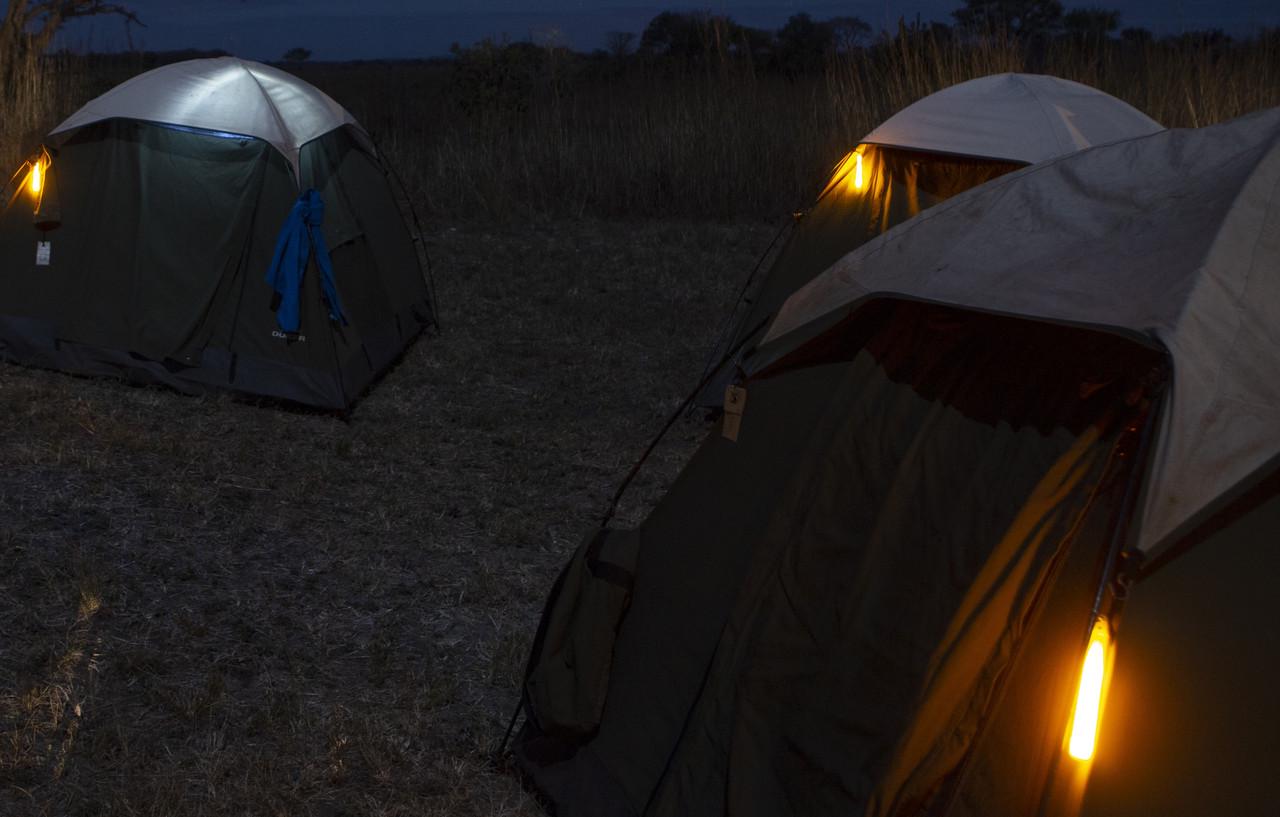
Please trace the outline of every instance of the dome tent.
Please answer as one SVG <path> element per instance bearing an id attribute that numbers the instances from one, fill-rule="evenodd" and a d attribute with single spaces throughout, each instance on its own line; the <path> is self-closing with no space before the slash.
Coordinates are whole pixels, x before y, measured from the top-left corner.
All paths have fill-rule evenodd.
<path id="1" fill-rule="evenodd" d="M 345 410 L 423 329 L 434 324 L 433 304 L 415 244 L 390 187 L 383 159 L 351 115 L 322 92 L 281 70 L 227 56 L 177 63 L 141 74 L 93 100 L 57 127 L 0 204 L 9 204 L 0 216 L 0 354 L 14 361 L 85 374 L 122 376 L 135 381 L 164 383 L 189 393 L 213 387 Z M 298 268 L 269 284 L 278 241 L 285 250 L 287 225 L 298 243 L 281 260 Z"/>
<path id="2" fill-rule="evenodd" d="M 941 201 L 1015 170 L 1095 145 L 1158 132 L 1162 126 L 1126 103 L 1089 86 L 1051 76 L 1007 73 L 978 78 L 951 86 L 910 104 L 863 137 L 859 145 L 838 163 L 814 204 L 798 218 L 790 235 L 759 284 L 749 283 L 722 346 L 714 351 L 715 358 L 747 350 L 763 326 L 789 296 L 846 253 Z M 713 380 L 698 397 L 699 405 L 720 405 L 729 366 L 725 375 Z"/>
<path id="3" fill-rule="evenodd" d="M 549 599 L 528 666 L 523 699 L 527 720 L 514 745 L 518 762 L 561 815 L 869 815 L 1271 813 L 1278 701 L 1270 691 L 1280 667 L 1280 605 L 1267 580 L 1276 567 L 1280 446 L 1280 113 L 1278 109 L 1217 127 L 1153 134 L 1044 162 L 963 194 L 857 249 L 790 298 L 742 366 L 737 437 L 713 432 L 639 529 L 601 531 L 575 553 Z M 1101 660 L 1095 702 L 1113 676 L 1117 693 L 1089 750 L 1075 758 L 1076 688 L 1096 638 Z"/>

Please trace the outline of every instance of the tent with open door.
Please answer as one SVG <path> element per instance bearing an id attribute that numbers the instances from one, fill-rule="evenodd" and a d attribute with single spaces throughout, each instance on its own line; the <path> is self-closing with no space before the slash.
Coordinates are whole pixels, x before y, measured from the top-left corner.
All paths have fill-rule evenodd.
<path id="1" fill-rule="evenodd" d="M 978 78 L 951 86 L 911 104 L 863 137 L 859 145 L 837 164 L 814 204 L 798 217 L 781 250 L 759 282 L 749 282 L 713 357 L 718 361 L 727 354 L 747 352 L 784 301 L 837 259 L 880 234 L 944 200 L 1017 169 L 1092 146 L 1158 132 L 1162 126 L 1128 104 L 1092 87 L 1046 75 L 1007 73 Z M 719 406 L 731 366 L 724 366 L 724 376 L 714 379 L 698 397 L 699 405 Z"/>
<path id="2" fill-rule="evenodd" d="M 257 63 L 227 57 L 174 63 L 137 76 L 88 103 L 55 129 L 11 181 L 0 204 L 0 353 L 13 361 L 86 374 L 112 375 L 194 391 L 215 387 L 333 409 L 346 409 L 422 330 L 434 323 L 433 305 L 414 237 L 406 225 L 383 159 L 355 118 L 325 94 L 288 73 Z"/>
<path id="3" fill-rule="evenodd" d="M 1207 129 L 1167 131 L 1042 162 L 957 197 L 845 256 L 788 301 L 742 369 L 733 406 L 646 520 L 635 530 L 602 530 L 576 551 L 551 594 L 531 654 L 522 699 L 526 720 L 514 743 L 520 766 L 561 817 L 1031 815 L 1145 813 L 1141 805 L 1220 801 L 1231 815 L 1271 813 L 1270 779 L 1256 776 L 1276 759 L 1276 703 L 1265 682 L 1223 686 L 1222 679 L 1280 674 L 1280 619 L 1267 581 L 1240 572 L 1274 566 L 1280 457 L 1280 113 L 1278 109 Z M 1110 677 L 1134 704 L 1126 722 L 1104 695 Z M 1218 666 L 1172 678 L 1206 656 Z M 1242 747 L 1271 753 L 1241 766 Z M 1188 745 L 1162 745 L 1181 725 Z M 1106 724 L 1130 726 L 1122 742 Z M 1161 782 L 1161 762 L 1181 777 Z M 1176 797 L 1141 788 L 1169 784 Z"/>

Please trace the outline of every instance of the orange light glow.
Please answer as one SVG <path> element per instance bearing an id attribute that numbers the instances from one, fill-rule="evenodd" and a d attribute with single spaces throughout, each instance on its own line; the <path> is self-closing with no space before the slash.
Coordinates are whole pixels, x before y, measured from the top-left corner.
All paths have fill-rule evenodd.
<path id="1" fill-rule="evenodd" d="M 1084 658 L 1068 736 L 1068 753 L 1071 757 L 1081 761 L 1091 760 L 1095 751 L 1110 656 L 1110 633 L 1105 619 L 1100 617 L 1094 624 Z"/>
<path id="2" fill-rule="evenodd" d="M 37 159 L 32 165 L 29 181 L 31 193 L 34 195 L 39 195 L 43 186 L 43 159 Z"/>
<path id="3" fill-rule="evenodd" d="M 843 193 L 860 192 L 867 188 L 869 180 L 874 173 L 874 165 L 864 162 L 864 153 L 867 145 L 859 145 L 855 150 L 845 155 L 834 167 L 830 179 L 820 195 L 819 198 L 837 189 Z"/>

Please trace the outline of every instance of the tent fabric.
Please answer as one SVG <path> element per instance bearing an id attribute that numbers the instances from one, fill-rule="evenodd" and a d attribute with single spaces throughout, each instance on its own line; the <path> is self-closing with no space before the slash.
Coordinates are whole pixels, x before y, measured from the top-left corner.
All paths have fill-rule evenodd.
<path id="1" fill-rule="evenodd" d="M 633 531 L 600 531 L 577 552 L 559 579 L 555 595 L 562 599 L 542 623 L 533 650 L 543 657 L 530 668 L 526 686 L 542 732 L 555 738 L 580 739 L 591 735 L 601 718 L 612 659 L 611 633 L 616 631 L 630 601 L 639 542 Z"/>
<path id="2" fill-rule="evenodd" d="M 1081 813 L 1087 817 L 1134 817 L 1157 814 L 1167 817 L 1198 817 L 1215 814 L 1262 817 L 1276 813 L 1275 772 L 1280 765 L 1280 696 L 1276 695 L 1275 672 L 1280 663 L 1280 602 L 1273 588 L 1280 564 L 1277 534 L 1280 529 L 1280 493 L 1273 484 L 1271 497 L 1132 588 L 1120 617 L 1113 678 Z"/>
<path id="3" fill-rule="evenodd" d="M 1218 499 L 1256 476 L 1280 449 L 1280 274 L 1280 108 L 1205 129 L 1170 131 L 1090 150 L 1019 171 L 937 206 L 847 255 L 787 300 L 744 370 L 757 371 L 867 297 L 887 293 L 991 311 L 1105 328 L 1149 339 L 1170 351 L 1176 376 L 1141 519 L 1140 548 L 1152 554 L 1213 509 Z"/>
<path id="4" fill-rule="evenodd" d="M 1163 357 L 1161 353 L 1118 336 L 906 302 L 881 301 L 814 342 L 810 352 L 747 381 L 748 407 L 737 443 L 713 433 L 639 531 L 633 594 L 614 641 L 596 634 L 613 653 L 606 697 L 597 728 L 586 738 L 555 740 L 541 728 L 541 706 L 530 696 L 530 721 L 517 743 L 517 758 L 560 815 L 762 815 L 891 814 L 946 785 L 975 741 L 1045 587 L 1081 531 L 1097 530 L 1114 517 L 1116 492 L 1099 488 L 1124 482 L 1130 461 L 1110 456 L 1132 413 L 1126 399 Z M 1030 366 L 1029 397 L 1016 414 L 993 418 L 980 394 Z M 546 621 L 563 616 L 577 595 L 552 599 Z M 914 722 L 927 729 L 914 740 L 898 740 Z M 548 654 L 534 652 L 531 679 Z"/>
<path id="5" fill-rule="evenodd" d="M 1087 86 L 1044 75 L 1000 74 L 961 83 L 928 96 L 895 115 L 865 137 L 859 147 L 838 164 L 814 206 L 804 213 L 760 284 L 745 294 L 745 308 L 736 304 L 725 344 L 712 352 L 714 360 L 730 357 L 697 397 L 698 405 L 718 406 L 742 356 L 758 343 L 765 327 L 788 298 L 842 256 L 943 201 L 1031 163 L 1044 161 L 1097 144 L 1159 132 L 1163 127 L 1122 101 Z"/>
<path id="6" fill-rule="evenodd" d="M 188 393 L 220 388 L 328 409 L 346 410 L 424 329 L 435 324 L 433 306 L 415 245 L 391 189 L 381 159 L 371 152 L 362 133 L 347 124 L 306 143 L 299 154 L 302 188 L 317 190 L 325 205 L 325 232 L 345 325 L 331 321 L 317 271 L 301 277 L 298 335 L 280 331 L 272 305 L 275 294 L 265 278 L 278 235 L 298 195 L 298 180 L 284 155 L 262 139 L 112 117 L 61 133 L 53 139 L 49 190 L 57 189 L 60 226 L 44 232 L 34 227 L 27 194 L 0 213 L 0 356 L 25 364 L 170 386 Z M 38 240 L 52 247 L 47 264 L 40 264 L 33 251 Z"/>
<path id="7" fill-rule="evenodd" d="M 946 156 L 868 145 L 842 159 L 814 205 L 798 220 L 761 284 L 751 292 L 723 351 L 747 349 L 762 336 L 764 328 L 788 297 L 848 252 L 898 224 L 952 196 L 1021 167 L 1020 163 Z M 711 384 L 699 399 L 700 405 L 718 405 L 733 369 L 727 366 L 721 377 Z M 861 155 L 861 185 L 857 184 L 854 156 Z"/>
<path id="8" fill-rule="evenodd" d="M 930 152 L 988 158 L 1034 164 L 1100 144 L 1157 133 L 1163 126 L 1126 103 L 1090 86 L 1048 75 L 1008 73 L 978 78 L 948 87 L 903 109 L 865 136 L 862 142 Z"/>
<path id="9" fill-rule="evenodd" d="M 1075 537 L 1079 543 L 1093 543 L 1094 547 L 1078 547 L 1063 555 L 1044 588 L 1043 600 L 1019 625 L 1025 629 L 1019 652 L 1001 687 L 998 706 L 993 707 L 945 795 L 947 817 L 988 817 L 992 815 L 1038 815 L 1044 817 L 1073 814 L 1073 791 L 1062 792 L 1061 782 L 1073 782 L 1071 765 L 1080 765 L 1063 755 L 1063 740 L 1071 715 L 1086 631 L 1108 542 L 1112 536 L 1111 519 L 1101 513 L 1084 520 Z M 1122 501 L 1113 494 L 1103 499 L 1107 506 Z M 926 813 L 943 813 L 941 806 Z"/>
<path id="10" fill-rule="evenodd" d="M 299 179 L 300 152 L 304 144 L 345 125 L 361 129 L 354 117 L 326 94 L 286 72 L 257 62 L 231 57 L 182 61 L 157 68 L 130 79 L 91 101 L 51 131 L 53 135 L 69 132 L 93 123 L 113 118 L 125 118 L 253 137 L 269 143 L 285 157 Z"/>

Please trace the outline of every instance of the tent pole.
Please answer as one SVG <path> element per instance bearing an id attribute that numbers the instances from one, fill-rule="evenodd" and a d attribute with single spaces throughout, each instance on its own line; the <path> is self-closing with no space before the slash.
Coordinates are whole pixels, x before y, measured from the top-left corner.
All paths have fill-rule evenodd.
<path id="1" fill-rule="evenodd" d="M 1135 467 L 1127 482 L 1120 512 L 1115 524 L 1103 569 L 1091 609 L 1089 625 L 1090 630 L 1101 613 L 1107 589 L 1115 578 L 1123 547 L 1141 488 L 1146 482 L 1145 478 L 1148 464 L 1148 452 L 1153 431 L 1161 415 L 1161 403 L 1148 398 L 1148 410 L 1135 453 Z"/>
<path id="2" fill-rule="evenodd" d="M 620 500 L 629 486 L 641 469 L 644 463 L 674 424 L 691 406 L 704 387 L 709 383 L 724 364 L 731 360 L 741 347 L 769 321 L 767 317 L 750 330 L 739 344 L 725 353 L 721 360 L 707 370 L 697 385 L 681 403 L 627 474 L 613 496 L 599 525 L 601 529 L 607 526 L 614 515 Z"/>
<path id="3" fill-rule="evenodd" d="M 793 214 L 791 218 L 779 229 L 744 281 L 730 311 L 723 322 L 704 365 L 703 380 L 699 387 L 699 391 L 706 384 L 709 374 L 718 370 L 727 359 L 728 355 L 717 364 L 713 365 L 716 354 L 722 345 L 731 341 L 730 334 L 734 325 L 734 317 L 744 300 L 751 285 L 762 266 L 784 234 L 798 221 L 800 214 Z M 754 330 L 749 336 L 754 334 Z"/>
<path id="4" fill-rule="evenodd" d="M 1131 517 L 1142 487 L 1147 482 L 1144 478 L 1147 472 L 1149 447 L 1154 430 L 1161 416 L 1162 401 L 1156 399 L 1157 395 L 1147 393 L 1148 409 L 1135 453 L 1135 465 L 1126 482 L 1120 510 L 1111 533 L 1106 559 L 1091 608 L 1083 642 L 1087 645 L 1094 626 L 1100 615 L 1107 593 L 1107 589 L 1115 579 Z M 1052 810 L 1055 792 L 1060 792 L 1059 781 L 1063 767 L 1061 759 L 1050 765 L 1036 813 L 1042 816 L 1055 814 Z"/>
<path id="5" fill-rule="evenodd" d="M 415 229 L 414 243 L 421 248 L 420 270 L 427 288 L 433 324 L 437 331 L 441 331 L 436 296 L 436 290 L 431 268 L 431 261 L 421 223 L 416 208 L 404 182 L 394 164 L 385 160 L 386 153 L 378 142 L 370 134 L 366 134 L 378 154 L 378 161 L 384 172 L 384 176 L 392 180 L 400 191 L 409 210 Z"/>

